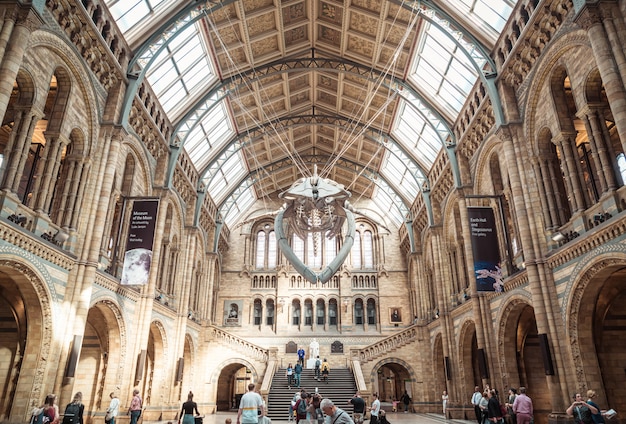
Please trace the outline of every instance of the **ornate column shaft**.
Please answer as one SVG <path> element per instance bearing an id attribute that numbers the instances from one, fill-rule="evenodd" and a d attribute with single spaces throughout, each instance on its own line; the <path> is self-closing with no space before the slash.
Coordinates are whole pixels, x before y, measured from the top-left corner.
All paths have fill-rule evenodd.
<path id="1" fill-rule="evenodd" d="M 615 8 L 608 6 L 606 2 L 585 3 L 575 19 L 588 33 L 591 46 L 605 90 L 615 121 L 615 125 L 621 141 L 623 151 L 626 151 L 626 94 L 625 83 L 619 71 L 610 41 L 604 26 L 604 21 L 611 18 Z M 622 43 L 618 42 L 614 48 L 622 49 Z"/>

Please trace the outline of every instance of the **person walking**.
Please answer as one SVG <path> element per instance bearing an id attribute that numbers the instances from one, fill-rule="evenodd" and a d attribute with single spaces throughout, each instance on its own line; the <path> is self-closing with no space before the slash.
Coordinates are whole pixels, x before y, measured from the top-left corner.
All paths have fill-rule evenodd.
<path id="1" fill-rule="evenodd" d="M 259 420 L 259 410 L 261 411 L 260 415 L 263 416 L 265 412 L 264 409 L 264 402 L 262 396 L 255 391 L 255 384 L 251 382 L 248 386 L 248 392 L 241 397 L 237 418 L 237 424 L 257 424 Z"/>
<path id="2" fill-rule="evenodd" d="M 293 384 L 293 376 L 294 370 L 291 363 L 290 362 L 286 370 L 286 374 L 288 385 L 288 389 L 291 389 L 291 387 Z"/>
<path id="3" fill-rule="evenodd" d="M 400 399 L 404 406 L 404 413 L 408 413 L 409 406 L 411 402 L 411 398 L 408 393 L 406 389 Z"/>
<path id="4" fill-rule="evenodd" d="M 330 423 L 335 424 L 356 424 L 349 415 L 349 414 L 344 411 L 336 406 L 334 404 L 331 399 L 326 398 L 321 401 L 321 409 L 325 415 L 330 418 Z"/>
<path id="5" fill-rule="evenodd" d="M 195 409 L 196 416 L 199 416 L 200 414 L 197 407 L 197 403 L 193 401 L 193 392 L 189 391 L 187 401 L 182 404 L 180 415 L 180 422 L 183 424 L 195 424 L 195 419 L 193 414 Z"/>
<path id="6" fill-rule="evenodd" d="M 110 395 L 111 400 L 109 406 L 106 411 L 105 418 L 105 424 L 115 424 L 115 419 L 119 413 L 120 399 L 116 396 L 115 392 L 111 392 Z"/>
<path id="7" fill-rule="evenodd" d="M 380 402 L 378 398 L 378 394 L 377 393 L 373 393 L 372 398 L 373 396 L 373 399 L 371 407 L 369 408 L 371 417 L 370 420 L 370 424 L 378 424 L 378 420 L 380 411 Z"/>
<path id="8" fill-rule="evenodd" d="M 479 386 L 475 386 L 475 390 L 472 396 L 471 401 L 472 405 L 474 406 L 474 410 L 477 423 L 478 424 L 482 424 L 482 411 L 480 407 L 480 402 L 482 398 L 482 394 L 480 390 Z"/>
<path id="9" fill-rule="evenodd" d="M 322 396 L 318 393 L 316 393 L 311 396 L 311 401 L 308 406 L 309 423 L 312 424 L 324 424 L 324 415 L 321 406 Z"/>
<path id="10" fill-rule="evenodd" d="M 321 362 L 319 356 L 317 356 L 315 362 L 315 366 L 314 371 L 315 369 L 315 378 L 318 382 L 320 379 L 320 372 Z"/>
<path id="11" fill-rule="evenodd" d="M 298 362 L 295 366 L 295 383 L 297 388 L 300 388 L 301 374 L 303 369 L 302 365 Z"/>
<path id="12" fill-rule="evenodd" d="M 142 400 L 139 394 L 139 390 L 134 388 L 133 392 L 133 396 L 129 408 L 128 413 L 130 416 L 130 424 L 136 424 L 141 415 L 142 407 Z"/>
<path id="13" fill-rule="evenodd" d="M 365 402 L 361 396 L 358 390 L 353 397 L 349 400 L 348 404 L 351 404 L 353 407 L 353 421 L 357 424 L 362 424 L 364 420 L 364 414 L 366 405 Z"/>
<path id="14" fill-rule="evenodd" d="M 325 357 L 321 365 L 322 378 L 327 384 L 328 382 L 328 380 L 330 369 L 329 363 L 328 363 L 326 358 Z"/>
<path id="15" fill-rule="evenodd" d="M 523 386 L 519 388 L 519 393 L 514 400 L 512 408 L 514 413 L 516 417 L 517 424 L 530 424 L 533 416 L 533 404 L 531 398 L 527 396 L 526 392 L 527 388 Z"/>

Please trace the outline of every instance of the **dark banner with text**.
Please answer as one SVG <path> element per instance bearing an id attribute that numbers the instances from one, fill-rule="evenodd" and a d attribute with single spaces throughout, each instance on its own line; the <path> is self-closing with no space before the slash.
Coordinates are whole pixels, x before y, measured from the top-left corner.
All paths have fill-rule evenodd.
<path id="1" fill-rule="evenodd" d="M 501 258 L 499 252 L 495 218 L 493 209 L 488 207 L 469 207 L 468 211 L 471 233 L 471 237 L 474 266 L 477 287 L 477 291 L 503 291 L 503 277 L 500 265 Z"/>
<path id="2" fill-rule="evenodd" d="M 144 285 L 148 283 L 149 274 L 151 265 L 153 244 L 159 200 L 134 200 L 129 224 L 128 235 L 121 281 L 122 285 Z"/>

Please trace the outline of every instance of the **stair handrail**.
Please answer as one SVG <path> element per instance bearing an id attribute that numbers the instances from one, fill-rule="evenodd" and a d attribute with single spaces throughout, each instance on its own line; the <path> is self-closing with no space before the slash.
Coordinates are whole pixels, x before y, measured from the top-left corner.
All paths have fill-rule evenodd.
<path id="1" fill-rule="evenodd" d="M 214 326 L 211 326 L 211 336 L 215 339 L 219 339 L 225 344 L 232 347 L 237 350 L 242 351 L 248 355 L 262 362 L 267 362 L 269 358 L 269 349 L 267 349 L 249 342 L 245 339 Z"/>
<path id="2" fill-rule="evenodd" d="M 418 330 L 416 326 L 413 326 L 409 328 L 394 334 L 358 350 L 357 353 L 358 360 L 363 363 L 367 362 L 377 357 L 384 356 L 391 350 L 400 347 L 417 340 L 418 336 Z"/>

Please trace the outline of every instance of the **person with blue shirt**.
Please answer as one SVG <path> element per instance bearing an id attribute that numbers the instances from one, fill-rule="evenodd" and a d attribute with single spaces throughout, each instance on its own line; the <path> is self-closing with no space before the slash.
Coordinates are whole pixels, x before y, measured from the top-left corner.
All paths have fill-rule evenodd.
<path id="1" fill-rule="evenodd" d="M 302 369 L 303 369 L 301 364 L 299 363 L 297 363 L 294 370 L 295 376 L 295 383 L 297 388 L 300 388 L 300 384 Z"/>

